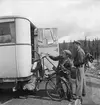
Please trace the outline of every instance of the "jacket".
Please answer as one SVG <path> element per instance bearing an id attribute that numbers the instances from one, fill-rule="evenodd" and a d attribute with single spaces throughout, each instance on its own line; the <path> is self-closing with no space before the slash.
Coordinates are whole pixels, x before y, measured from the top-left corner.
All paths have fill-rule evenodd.
<path id="1" fill-rule="evenodd" d="M 73 61 L 74 65 L 74 66 L 78 67 L 84 64 L 85 54 L 84 50 L 80 47 L 79 47 L 74 54 L 74 63 Z"/>

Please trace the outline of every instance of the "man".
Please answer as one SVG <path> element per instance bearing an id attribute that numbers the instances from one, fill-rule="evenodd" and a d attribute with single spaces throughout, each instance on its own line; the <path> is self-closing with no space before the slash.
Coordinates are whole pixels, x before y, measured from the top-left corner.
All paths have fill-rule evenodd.
<path id="1" fill-rule="evenodd" d="M 55 61 L 60 61 L 58 63 L 57 70 L 59 70 L 61 65 L 65 68 L 67 67 L 68 70 L 68 68 L 71 69 L 70 67 L 72 66 L 71 59 L 70 59 L 72 55 L 72 53 L 68 50 L 64 50 L 61 55 L 57 56 L 53 56 L 49 54 L 48 53 L 49 58 L 50 58 Z M 65 63 L 65 61 L 66 61 L 66 62 Z"/>
<path id="2" fill-rule="evenodd" d="M 75 67 L 77 68 L 76 77 L 77 85 L 76 90 L 76 94 L 78 97 L 79 95 L 82 100 L 82 96 L 85 96 L 86 94 L 86 83 L 85 78 L 84 67 L 84 63 L 85 53 L 81 47 L 81 43 L 78 41 L 74 41 L 73 44 L 75 49 L 74 54 L 74 62 L 73 62 Z"/>
<path id="3" fill-rule="evenodd" d="M 61 67 L 65 70 L 67 71 L 68 69 L 70 72 L 72 64 L 71 58 L 72 54 L 69 50 L 64 50 L 61 55 L 55 57 L 50 55 L 49 54 L 49 58 L 50 58 L 55 61 L 58 61 L 57 71 L 59 72 L 60 69 L 61 71 Z M 62 72 L 58 73 L 61 75 L 59 76 L 62 76 L 69 81 L 71 89 L 71 93 L 72 92 L 69 96 L 68 94 L 68 98 L 69 102 L 71 98 L 73 98 L 72 94 L 73 95 L 72 86 L 71 82 L 72 84 L 70 74 L 66 75 L 66 73 Z M 58 78 L 57 80 L 60 82 Z"/>

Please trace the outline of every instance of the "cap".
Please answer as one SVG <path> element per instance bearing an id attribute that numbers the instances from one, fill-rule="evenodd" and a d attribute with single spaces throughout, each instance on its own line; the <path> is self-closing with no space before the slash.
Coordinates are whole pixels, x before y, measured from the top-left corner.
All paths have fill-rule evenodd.
<path id="1" fill-rule="evenodd" d="M 73 44 L 75 43 L 79 45 L 81 45 L 80 41 L 74 41 Z"/>
<path id="2" fill-rule="evenodd" d="M 63 53 L 65 53 L 67 55 L 72 56 L 72 54 L 70 50 L 64 50 Z"/>

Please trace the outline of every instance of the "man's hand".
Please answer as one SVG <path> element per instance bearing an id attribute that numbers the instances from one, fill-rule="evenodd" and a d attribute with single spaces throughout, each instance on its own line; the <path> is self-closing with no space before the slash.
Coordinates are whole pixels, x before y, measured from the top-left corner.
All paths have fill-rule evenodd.
<path id="1" fill-rule="evenodd" d="M 46 53 L 46 56 L 50 56 L 50 54 Z"/>
<path id="2" fill-rule="evenodd" d="M 45 53 L 41 52 L 40 55 L 41 55 L 44 56 L 42 55 L 48 56 L 48 53 Z"/>

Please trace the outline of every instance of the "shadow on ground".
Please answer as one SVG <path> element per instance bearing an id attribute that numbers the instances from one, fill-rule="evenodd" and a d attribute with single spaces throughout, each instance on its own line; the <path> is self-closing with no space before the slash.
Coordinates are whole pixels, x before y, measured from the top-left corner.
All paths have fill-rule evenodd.
<path id="1" fill-rule="evenodd" d="M 12 90 L 0 90 L 0 104 L 2 104 L 12 99 L 24 99 L 29 98 L 40 99 L 47 100 L 51 100 L 47 95 L 45 90 L 43 89 L 40 90 L 35 93 L 31 91 L 20 91 L 12 92 Z"/>
<path id="2" fill-rule="evenodd" d="M 36 93 L 28 91 L 24 91 L 23 93 L 20 92 L 19 96 L 17 95 L 19 94 L 15 95 L 19 97 L 15 97 L 16 98 L 21 98 L 19 99 L 24 98 L 32 98 L 36 99 L 49 100 L 53 101 L 55 100 L 51 100 L 49 96 L 47 94 L 45 90 L 46 89 L 42 89 L 36 92 Z M 58 102 L 60 102 L 59 100 Z M 56 99 L 56 101 L 57 101 L 57 100 Z"/>
<path id="3" fill-rule="evenodd" d="M 14 95 L 14 93 L 10 90 L 0 90 L 0 104 L 2 104 L 12 99 Z"/>

